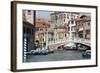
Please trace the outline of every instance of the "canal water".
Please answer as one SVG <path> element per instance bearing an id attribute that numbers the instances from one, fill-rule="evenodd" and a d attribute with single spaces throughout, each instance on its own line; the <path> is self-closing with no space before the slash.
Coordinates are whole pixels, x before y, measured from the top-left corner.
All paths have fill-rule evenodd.
<path id="1" fill-rule="evenodd" d="M 46 55 L 28 55 L 26 61 L 27 62 L 41 62 L 54 61 L 61 61 L 74 60 L 80 60 L 89 59 L 91 58 L 86 58 L 82 57 L 82 55 L 83 51 L 77 51 L 67 50 L 69 51 L 63 50 L 60 50 L 56 51 L 53 53 Z"/>

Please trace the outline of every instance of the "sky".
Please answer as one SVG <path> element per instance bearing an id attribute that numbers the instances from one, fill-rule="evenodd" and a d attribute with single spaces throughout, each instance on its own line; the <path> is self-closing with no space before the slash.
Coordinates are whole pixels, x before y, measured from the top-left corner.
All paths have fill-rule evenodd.
<path id="1" fill-rule="evenodd" d="M 54 12 L 51 11 L 36 11 L 36 17 L 39 18 L 50 19 L 50 14 Z"/>
<path id="2" fill-rule="evenodd" d="M 50 14 L 54 12 L 55 11 L 41 11 L 37 10 L 36 13 L 36 17 L 38 18 L 42 18 L 50 20 Z M 85 15 L 90 16 L 92 14 L 88 13 L 80 13 L 80 16 Z"/>

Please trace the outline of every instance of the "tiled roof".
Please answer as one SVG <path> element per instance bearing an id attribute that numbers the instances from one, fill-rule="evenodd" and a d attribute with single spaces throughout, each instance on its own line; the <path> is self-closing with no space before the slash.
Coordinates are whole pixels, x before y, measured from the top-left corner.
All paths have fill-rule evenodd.
<path id="1" fill-rule="evenodd" d="M 46 28 L 50 27 L 49 21 L 45 19 L 40 18 L 42 19 L 39 18 L 37 19 L 36 20 L 36 27 L 41 27 Z"/>
<path id="2" fill-rule="evenodd" d="M 82 17 L 81 15 L 81 17 L 74 20 L 79 21 L 90 21 L 91 20 L 91 16 L 84 16 Z"/>

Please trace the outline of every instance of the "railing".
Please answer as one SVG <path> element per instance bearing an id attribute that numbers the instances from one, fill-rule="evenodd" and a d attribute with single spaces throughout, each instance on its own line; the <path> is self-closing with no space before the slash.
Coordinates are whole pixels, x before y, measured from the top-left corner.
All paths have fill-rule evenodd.
<path id="1" fill-rule="evenodd" d="M 75 42 L 84 44 L 90 46 L 91 44 L 90 43 L 91 41 L 87 39 L 79 38 L 71 38 L 73 39 L 68 38 L 64 40 L 60 40 L 48 42 L 48 45 L 57 44 L 65 44 L 71 42 Z"/>
<path id="2" fill-rule="evenodd" d="M 90 45 L 91 41 L 89 39 L 79 38 L 74 38 L 70 40 L 73 42 L 75 42 L 84 44 L 90 46 L 91 44 Z"/>

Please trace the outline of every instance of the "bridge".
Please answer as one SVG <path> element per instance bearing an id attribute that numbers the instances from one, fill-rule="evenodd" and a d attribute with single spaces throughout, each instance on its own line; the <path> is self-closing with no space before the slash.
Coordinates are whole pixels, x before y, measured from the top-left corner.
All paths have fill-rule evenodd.
<path id="1" fill-rule="evenodd" d="M 57 48 L 59 45 L 67 44 L 71 42 L 74 43 L 80 43 L 91 47 L 91 42 L 90 44 L 91 41 L 87 39 L 77 38 L 73 39 L 69 39 L 61 41 L 56 41 L 48 42 L 48 45 L 56 45 Z"/>

